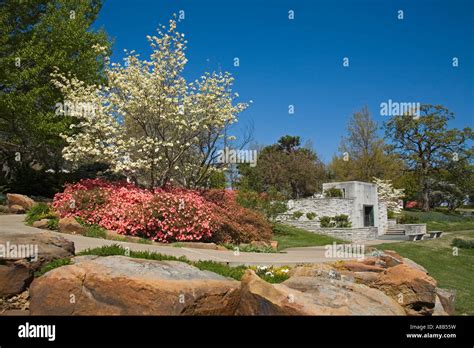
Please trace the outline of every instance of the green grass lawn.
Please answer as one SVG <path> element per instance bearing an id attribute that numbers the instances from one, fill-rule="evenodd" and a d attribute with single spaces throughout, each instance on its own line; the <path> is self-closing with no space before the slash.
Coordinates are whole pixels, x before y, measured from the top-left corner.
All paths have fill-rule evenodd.
<path id="1" fill-rule="evenodd" d="M 474 249 L 458 249 L 458 256 L 453 256 L 453 248 L 451 245 L 453 238 L 474 239 L 474 230 L 464 231 L 451 232 L 438 239 L 413 242 L 387 243 L 374 246 L 379 249 L 384 249 L 395 250 L 401 255 L 411 259 L 426 268 L 432 277 L 436 279 L 439 287 L 444 288 L 456 289 L 456 298 L 455 302 L 456 314 L 461 315 L 474 315 Z"/>
<path id="2" fill-rule="evenodd" d="M 345 241 L 328 236 L 307 231 L 306 230 L 278 223 L 273 223 L 273 239 L 278 241 L 278 250 L 294 247 L 322 246 L 324 245 L 331 244 L 334 242 L 341 243 L 345 243 Z"/>
<path id="3" fill-rule="evenodd" d="M 474 230 L 474 216 L 463 216 L 459 214 L 435 211 L 426 212 L 418 211 L 403 211 L 403 214 L 409 216 L 416 217 L 420 223 L 426 223 L 429 231 L 437 230 L 446 231 Z"/>

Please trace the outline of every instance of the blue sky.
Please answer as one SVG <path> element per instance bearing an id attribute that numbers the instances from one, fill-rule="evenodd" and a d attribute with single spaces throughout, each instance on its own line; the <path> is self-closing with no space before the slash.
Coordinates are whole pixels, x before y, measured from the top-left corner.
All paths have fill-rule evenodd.
<path id="1" fill-rule="evenodd" d="M 112 62 L 123 59 L 123 49 L 135 50 L 146 58 L 150 51 L 145 35 L 155 35 L 158 23 L 166 24 L 173 14 L 184 9 L 185 19 L 177 27 L 188 39 L 186 76 L 193 79 L 208 71 L 221 69 L 232 73 L 236 77 L 235 90 L 243 101 L 253 100 L 253 105 L 241 115 L 241 126 L 253 121 L 255 140 L 260 144 L 271 144 L 284 134 L 300 135 L 303 140 L 311 140 L 318 154 L 326 163 L 337 152 L 340 139 L 345 133 L 347 121 L 352 114 L 367 105 L 374 119 L 381 125 L 387 116 L 380 116 L 380 103 L 389 100 L 443 105 L 457 115 L 451 126 L 460 128 L 474 125 L 474 0 L 419 0 L 415 1 L 355 0 L 307 0 L 303 1 L 273 0 L 106 0 L 94 28 L 103 27 L 114 41 Z M 452 57 L 458 57 L 460 65 L 456 68 L 452 67 Z M 404 20 L 397 19 L 397 10 L 404 10 Z M 288 20 L 288 10 L 294 10 L 295 20 Z M 295 111 L 293 115 L 288 114 L 288 105 L 294 105 Z M 343 57 L 349 57 L 349 67 L 343 67 Z M 234 57 L 239 57 L 240 67 L 234 67 Z"/>

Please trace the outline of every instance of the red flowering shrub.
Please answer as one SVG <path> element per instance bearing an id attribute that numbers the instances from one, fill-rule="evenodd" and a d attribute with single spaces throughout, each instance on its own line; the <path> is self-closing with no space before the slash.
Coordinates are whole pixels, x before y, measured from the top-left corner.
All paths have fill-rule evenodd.
<path id="1" fill-rule="evenodd" d="M 78 216 L 85 222 L 98 225 L 104 228 L 116 231 L 121 234 L 138 236 L 162 242 L 208 240 L 212 235 L 212 206 L 195 192 L 182 190 L 178 193 L 158 189 L 153 192 L 138 188 L 133 185 L 125 183 L 108 183 L 101 180 L 85 180 L 73 185 L 67 185 L 65 191 L 56 195 L 53 202 L 53 208 L 58 211 L 61 217 Z"/>
<path id="2" fill-rule="evenodd" d="M 63 193 L 56 194 L 53 203 L 53 208 L 63 217 L 79 217 L 84 221 L 91 224 L 96 224 L 106 229 L 113 230 L 121 234 L 137 236 L 161 242 L 186 241 L 207 241 L 240 243 L 249 242 L 253 240 L 268 240 L 272 234 L 269 224 L 260 214 L 241 207 L 236 203 L 234 192 L 223 190 L 196 191 L 176 188 L 158 189 L 151 191 L 142 189 L 128 183 L 120 182 L 108 182 L 98 179 L 87 179 L 74 184 L 67 185 Z"/>
<path id="3" fill-rule="evenodd" d="M 237 203 L 236 199 L 237 195 L 235 191 L 223 190 L 210 190 L 202 191 L 201 194 L 207 200 L 217 205 L 214 211 L 215 221 L 218 227 L 212 238 L 213 241 L 219 243 L 248 243 L 255 240 L 270 240 L 272 233 L 270 225 L 263 215 L 251 209 L 244 208 Z"/>

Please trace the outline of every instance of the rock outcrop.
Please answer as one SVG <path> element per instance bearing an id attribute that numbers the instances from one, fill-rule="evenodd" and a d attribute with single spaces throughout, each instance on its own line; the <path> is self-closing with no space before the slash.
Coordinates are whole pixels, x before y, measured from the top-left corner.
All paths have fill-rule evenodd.
<path id="1" fill-rule="evenodd" d="M 275 315 L 448 315 L 454 313 L 454 292 L 436 288 L 436 281 L 417 265 L 400 257 L 396 254 L 390 253 L 367 258 L 360 261 L 339 261 L 334 263 L 314 264 L 295 267 L 288 272 L 290 278 L 279 284 L 271 284 L 262 279 L 249 268 L 239 282 L 208 271 L 203 271 L 184 262 L 138 259 L 121 256 L 82 256 L 73 258 L 73 264 L 57 268 L 34 280 L 30 287 L 30 313 L 34 315 Z M 21 263 L 16 268 L 16 274 L 22 274 Z"/>
<path id="2" fill-rule="evenodd" d="M 341 261 L 333 263 L 302 266 L 292 269 L 289 274 L 292 278 L 297 277 L 316 277 L 320 279 L 329 279 L 333 285 L 342 280 L 351 281 L 381 291 L 399 304 L 405 311 L 407 315 L 442 315 L 443 311 L 449 314 L 454 314 L 454 293 L 436 288 L 436 281 L 427 272 L 425 268 L 409 259 L 404 258 L 393 251 L 384 251 L 375 256 L 368 257 L 358 261 Z"/>
<path id="3" fill-rule="evenodd" d="M 136 259 L 122 256 L 111 256 L 107 257 L 79 257 L 74 259 L 74 264 L 57 268 L 34 280 L 30 288 L 30 314 L 35 315 L 230 315 L 234 314 L 238 301 L 239 282 L 208 271 L 202 271 L 183 262 Z"/>

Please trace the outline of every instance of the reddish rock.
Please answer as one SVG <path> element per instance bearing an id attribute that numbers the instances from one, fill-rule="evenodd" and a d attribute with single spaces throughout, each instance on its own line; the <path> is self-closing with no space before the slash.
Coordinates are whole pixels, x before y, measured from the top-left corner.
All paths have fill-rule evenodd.
<path id="1" fill-rule="evenodd" d="M 388 250 L 384 250 L 384 255 L 380 256 L 380 259 L 384 261 L 388 268 L 389 267 L 393 267 L 403 263 L 403 258 L 399 254 L 394 251 Z"/>
<path id="2" fill-rule="evenodd" d="M 0 260 L 0 297 L 13 295 L 22 292 L 33 279 L 34 274 L 33 270 L 30 266 L 27 261 L 23 260 Z"/>
<path id="3" fill-rule="evenodd" d="M 15 204 L 9 206 L 9 212 L 15 214 L 24 214 L 26 212 L 25 208 L 19 205 Z"/>
<path id="4" fill-rule="evenodd" d="M 58 224 L 59 228 L 59 232 L 63 233 L 72 234 L 77 234 L 84 235 L 86 231 L 86 227 L 77 222 L 75 218 L 71 217 L 66 217 L 68 218 L 64 218 L 60 219 Z"/>
<path id="5" fill-rule="evenodd" d="M 382 291 L 400 303 L 404 308 L 408 315 L 431 315 L 435 306 L 436 296 L 436 281 L 425 273 L 419 270 L 412 268 L 405 264 L 402 264 L 386 269 L 380 276 L 371 286 Z"/>
<path id="6" fill-rule="evenodd" d="M 354 277 L 356 282 L 359 283 L 363 284 L 368 285 L 372 283 L 378 279 L 379 275 L 379 273 L 375 272 L 354 272 Z"/>
<path id="7" fill-rule="evenodd" d="M 47 229 L 48 229 L 48 225 L 49 221 L 48 219 L 43 219 L 33 222 L 32 226 L 36 228 Z"/>
<path id="8" fill-rule="evenodd" d="M 30 198 L 24 195 L 18 194 L 14 194 L 8 193 L 7 196 L 8 205 L 10 208 L 15 205 L 20 206 L 25 210 L 25 211 L 29 209 L 33 206 L 35 202 Z"/>
<path id="9" fill-rule="evenodd" d="M 406 258 L 403 258 L 403 263 L 415 269 L 417 269 L 425 273 L 428 273 L 428 271 L 422 266 L 416 263 L 410 259 Z"/>
<path id="10" fill-rule="evenodd" d="M 344 268 L 351 271 L 356 272 L 383 272 L 385 268 L 378 266 L 374 266 L 357 261 L 343 261 L 342 266 Z"/>

